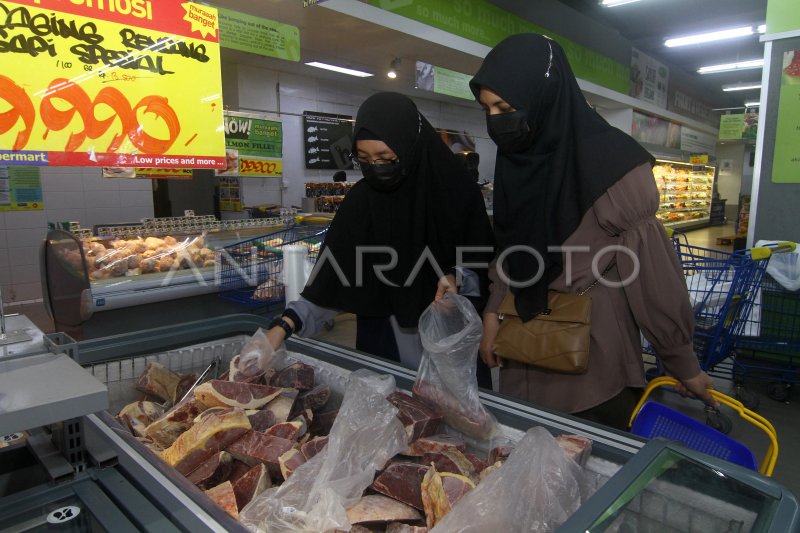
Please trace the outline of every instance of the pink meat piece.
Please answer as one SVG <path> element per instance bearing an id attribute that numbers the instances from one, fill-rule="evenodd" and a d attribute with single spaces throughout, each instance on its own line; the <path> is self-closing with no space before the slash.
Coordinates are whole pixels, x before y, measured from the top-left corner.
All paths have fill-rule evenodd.
<path id="1" fill-rule="evenodd" d="M 289 478 L 297 468 L 306 462 L 306 460 L 302 453 L 296 448 L 292 448 L 279 457 L 279 465 L 283 479 L 288 480 Z"/>
<path id="2" fill-rule="evenodd" d="M 513 450 L 515 446 L 507 445 L 498 446 L 490 450 L 488 458 L 488 463 L 491 464 L 507 459 L 510 454 Z"/>
<path id="3" fill-rule="evenodd" d="M 421 438 L 436 434 L 443 420 L 442 416 L 438 414 L 429 406 L 420 400 L 404 393 L 397 391 L 388 396 L 387 400 L 395 406 L 398 410 L 397 416 L 403 424 L 409 437 L 409 443 Z"/>
<path id="4" fill-rule="evenodd" d="M 409 448 L 401 453 L 407 456 L 422 457 L 425 453 L 436 452 L 440 452 L 449 449 L 456 449 L 463 452 L 466 448 L 464 441 L 459 437 L 447 434 L 438 434 L 432 436 L 420 438 L 410 444 Z"/>
<path id="5" fill-rule="evenodd" d="M 473 478 L 476 474 L 474 466 L 460 450 L 454 448 L 443 450 L 439 452 L 429 452 L 424 454 L 421 463 L 427 465 L 433 464 L 438 472 L 447 472 L 462 475 L 469 478 Z"/>
<path id="6" fill-rule="evenodd" d="M 429 468 L 428 466 L 406 462 L 398 462 L 391 464 L 377 476 L 370 488 L 380 493 L 423 511 L 421 488 L 422 481 Z"/>
<path id="7" fill-rule="evenodd" d="M 230 381 L 250 383 L 260 383 L 266 372 L 260 368 L 255 360 L 250 364 L 242 367 L 240 355 L 236 355 L 231 361 L 229 366 L 228 379 Z"/>
<path id="8" fill-rule="evenodd" d="M 442 485 L 448 500 L 452 509 L 458 501 L 471 490 L 474 488 L 474 485 L 470 485 L 466 480 L 453 477 L 446 475 L 442 475 Z"/>
<path id="9" fill-rule="evenodd" d="M 263 408 L 272 412 L 275 418 L 275 423 L 280 423 L 285 422 L 292 418 L 292 413 L 295 412 L 295 408 L 299 391 L 296 389 L 286 388 L 281 390 L 279 394 Z"/>
<path id="10" fill-rule="evenodd" d="M 464 455 L 472 464 L 474 468 L 476 473 L 478 474 L 487 466 L 486 462 L 474 454 L 465 451 Z"/>

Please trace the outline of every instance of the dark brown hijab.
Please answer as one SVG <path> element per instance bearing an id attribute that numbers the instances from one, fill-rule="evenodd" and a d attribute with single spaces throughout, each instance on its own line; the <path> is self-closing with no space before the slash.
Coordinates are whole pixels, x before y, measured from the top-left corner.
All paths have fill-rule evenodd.
<path id="1" fill-rule="evenodd" d="M 544 272 L 537 282 L 526 287 L 512 288 L 518 313 L 526 321 L 546 309 L 547 287 L 562 271 L 562 253 L 547 248 L 562 244 L 577 228 L 584 214 L 598 197 L 633 168 L 652 160 L 652 156 L 628 135 L 611 126 L 590 107 L 580 89 L 563 50 L 555 41 L 538 34 L 519 34 L 508 37 L 492 49 L 469 84 L 477 100 L 481 87 L 491 90 L 515 108 L 526 112 L 528 124 L 535 137 L 532 146 L 519 153 L 497 153 L 494 188 L 494 221 L 498 252 L 520 245 L 533 248 L 542 255 Z M 514 252 L 506 258 L 506 273 L 515 281 L 529 280 L 541 269 L 535 256 L 526 252 Z"/>

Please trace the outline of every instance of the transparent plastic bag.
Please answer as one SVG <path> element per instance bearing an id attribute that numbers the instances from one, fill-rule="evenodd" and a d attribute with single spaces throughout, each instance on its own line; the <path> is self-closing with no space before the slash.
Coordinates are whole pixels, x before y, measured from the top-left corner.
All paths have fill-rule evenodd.
<path id="1" fill-rule="evenodd" d="M 800 246 L 793 251 L 772 254 L 769 261 L 766 271 L 776 282 L 789 291 L 797 291 L 800 287 Z M 780 241 L 769 241 L 759 240 L 755 246 L 763 246 L 771 244 L 776 244 Z"/>
<path id="2" fill-rule="evenodd" d="M 364 491 L 373 481 L 375 472 L 383 468 L 389 459 L 407 447 L 407 436 L 400 420 L 396 416 L 397 410 L 385 397 L 396 389 L 393 377 L 386 375 L 378 375 L 365 368 L 351 373 L 342 404 L 330 433 L 327 446 L 310 460 L 295 470 L 291 477 L 279 487 L 269 489 L 250 502 L 240 513 L 240 522 L 252 531 L 261 533 L 324 532 L 338 529 L 349 530 L 350 526 L 345 510 L 360 499 Z"/>
<path id="3" fill-rule="evenodd" d="M 450 512 L 432 529 L 431 533 L 506 531 L 540 533 L 555 531 L 582 504 L 583 471 L 579 465 L 565 455 L 550 433 L 542 427 L 530 428 L 503 465 L 497 470 L 491 473 L 475 488 L 458 501 Z"/>
<path id="4" fill-rule="evenodd" d="M 269 341 L 263 328 L 259 328 L 253 336 L 248 339 L 238 355 L 239 359 L 235 361 L 238 371 L 247 375 L 252 374 L 256 374 L 260 371 L 264 371 L 273 366 L 282 348 L 276 351 Z"/>
<path id="5" fill-rule="evenodd" d="M 481 320 L 468 298 L 447 292 L 442 300 L 433 302 L 420 316 L 419 329 L 423 350 L 422 358 L 413 390 L 414 395 L 434 407 L 443 415 L 445 423 L 468 436 L 481 440 L 489 440 L 497 430 L 496 419 L 479 401 L 476 371 L 477 355 L 482 332 Z"/>

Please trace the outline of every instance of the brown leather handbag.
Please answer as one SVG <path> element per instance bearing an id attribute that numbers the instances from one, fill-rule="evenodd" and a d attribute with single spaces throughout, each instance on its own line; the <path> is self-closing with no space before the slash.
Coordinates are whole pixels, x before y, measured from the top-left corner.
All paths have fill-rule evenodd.
<path id="1" fill-rule="evenodd" d="M 547 309 L 527 322 L 523 322 L 518 315 L 514 303 L 514 294 L 509 290 L 506 294 L 498 310 L 501 322 L 495 342 L 495 352 L 498 356 L 550 371 L 571 374 L 585 373 L 588 367 L 591 321 L 591 297 L 585 294 L 600 282 L 599 278 L 588 287 L 577 294 L 548 291 L 548 302 Z M 610 264 L 603 275 L 611 268 Z"/>

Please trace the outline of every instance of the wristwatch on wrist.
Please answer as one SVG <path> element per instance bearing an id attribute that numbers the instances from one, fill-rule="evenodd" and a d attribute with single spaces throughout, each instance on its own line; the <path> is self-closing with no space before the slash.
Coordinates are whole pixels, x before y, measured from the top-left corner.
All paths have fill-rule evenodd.
<path id="1" fill-rule="evenodd" d="M 284 340 L 289 339 L 293 333 L 293 329 L 291 325 L 286 321 L 282 315 L 279 315 L 272 320 L 268 327 L 270 329 L 275 327 L 279 327 L 284 330 L 285 334 Z"/>

